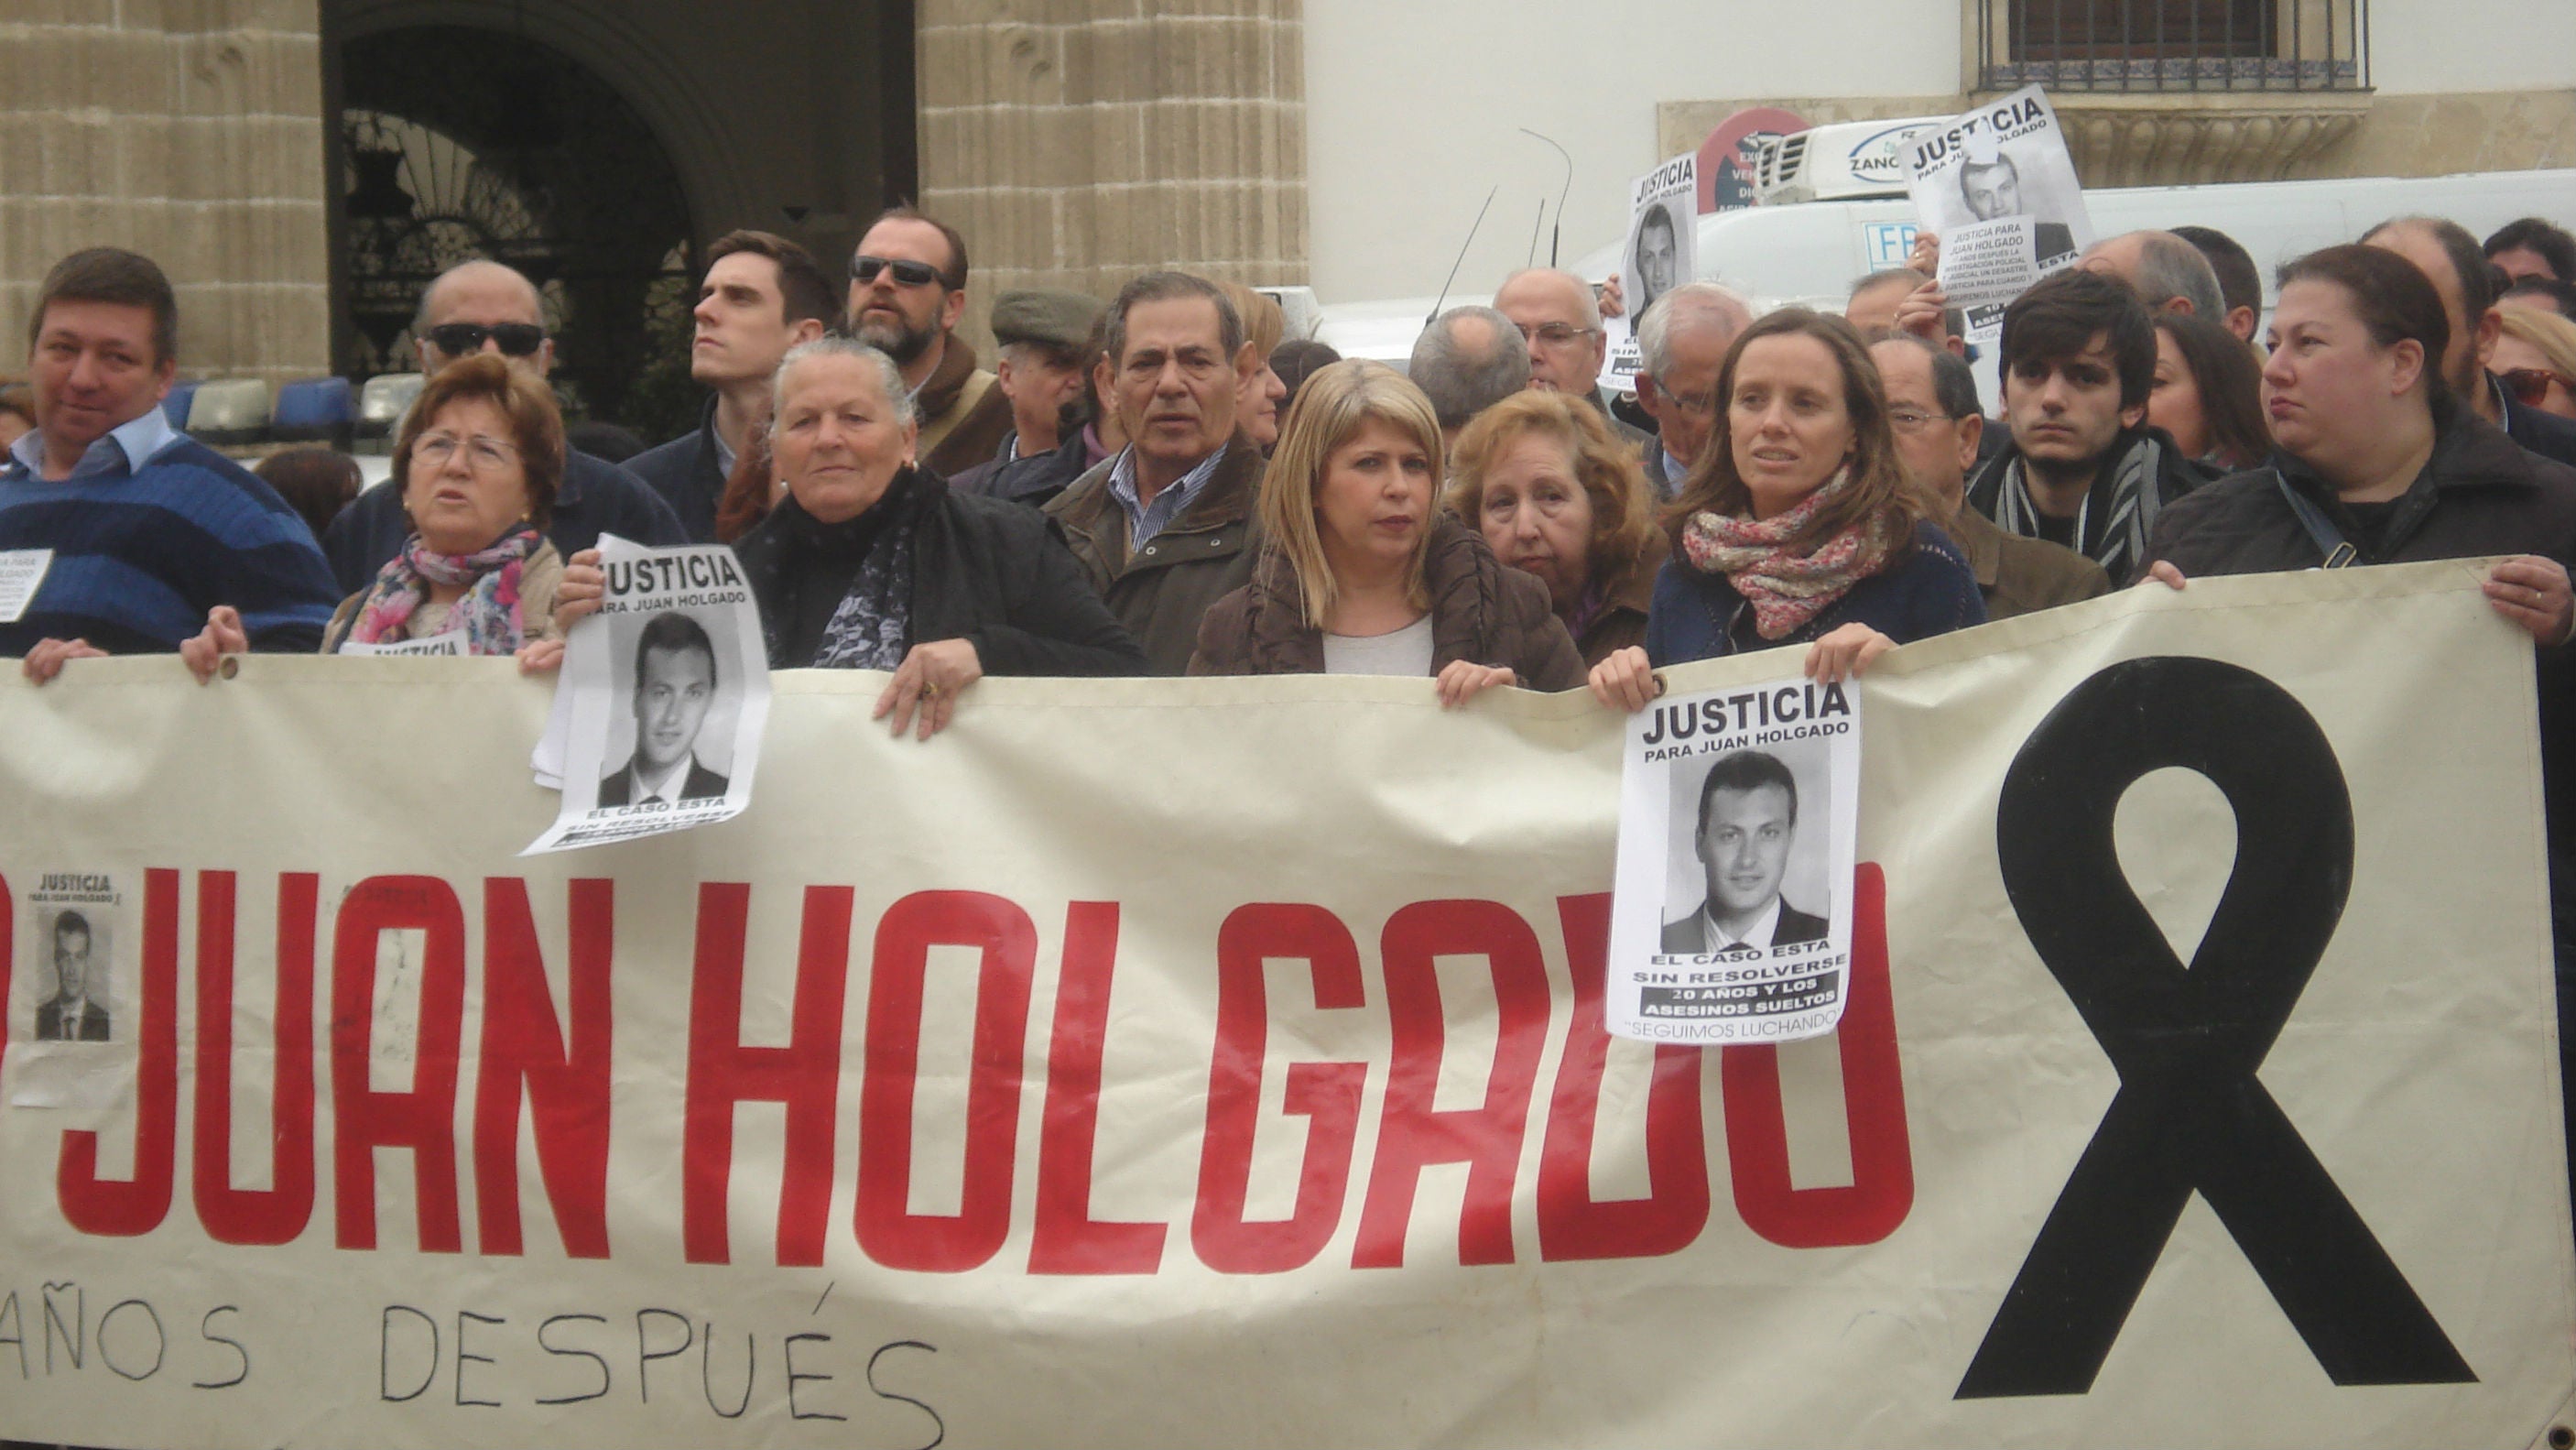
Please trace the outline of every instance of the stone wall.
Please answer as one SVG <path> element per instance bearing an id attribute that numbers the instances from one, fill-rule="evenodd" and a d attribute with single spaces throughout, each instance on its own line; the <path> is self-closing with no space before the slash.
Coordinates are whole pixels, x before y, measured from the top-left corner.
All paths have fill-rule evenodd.
<path id="1" fill-rule="evenodd" d="M 1107 296 L 1137 271 L 1168 264 L 1247 284 L 1304 282 L 1307 235 L 1302 39 L 1298 0 L 919 0 L 918 31 L 921 206 L 957 225 L 969 241 L 972 271 L 968 333 L 982 339 L 982 316 L 1000 290 L 1026 286 L 1066 287 Z"/>
<path id="2" fill-rule="evenodd" d="M 182 376 L 261 376 L 277 382 L 329 371 L 329 308 L 319 27 L 315 0 L 8 0 L 0 8 L 0 376 L 21 372 L 29 308 L 50 265 L 69 252 L 97 243 L 128 247 L 153 257 L 172 278 L 181 308 L 180 365 Z"/>

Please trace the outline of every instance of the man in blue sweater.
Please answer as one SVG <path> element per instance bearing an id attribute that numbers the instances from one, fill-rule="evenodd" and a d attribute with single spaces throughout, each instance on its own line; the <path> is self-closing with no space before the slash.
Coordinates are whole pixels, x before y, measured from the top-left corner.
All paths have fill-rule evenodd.
<path id="1" fill-rule="evenodd" d="M 34 307 L 29 362 L 38 425 L 12 445 L 0 474 L 0 653 L 21 658 L 28 678 L 46 681 L 70 658 L 175 650 L 219 604 L 239 610 L 253 649 L 313 652 L 340 594 L 306 523 L 270 487 L 230 460 L 170 427 L 160 407 L 174 375 L 177 315 L 174 291 L 156 263 L 133 252 L 101 247 L 73 253 L 50 271 Z"/>

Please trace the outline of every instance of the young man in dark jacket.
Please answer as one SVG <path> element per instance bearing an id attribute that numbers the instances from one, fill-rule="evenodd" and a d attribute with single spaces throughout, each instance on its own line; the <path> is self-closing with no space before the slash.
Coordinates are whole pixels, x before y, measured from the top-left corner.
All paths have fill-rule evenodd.
<path id="1" fill-rule="evenodd" d="M 2064 545 L 2100 564 L 2115 584 L 2127 584 L 2142 567 L 2146 542 L 2163 507 L 2208 479 L 2162 431 L 2144 422 L 2157 351 L 2152 321 L 2135 292 L 2115 279 L 2072 268 L 2038 283 L 2007 307 L 2000 340 L 2003 387 L 2012 444 L 1980 467 L 1967 489 L 1968 504 L 2008 533 Z"/>

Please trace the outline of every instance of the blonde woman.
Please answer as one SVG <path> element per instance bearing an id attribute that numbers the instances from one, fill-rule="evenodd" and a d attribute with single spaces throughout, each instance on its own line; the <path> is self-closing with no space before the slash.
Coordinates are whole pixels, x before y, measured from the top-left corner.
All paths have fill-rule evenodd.
<path id="1" fill-rule="evenodd" d="M 1478 530 L 1504 564 L 1533 575 L 1548 587 L 1553 611 L 1566 626 L 1588 668 L 1622 647 L 1643 645 L 1655 573 L 1666 553 L 1645 475 L 1634 450 L 1619 443 L 1598 411 L 1555 392 L 1523 390 L 1478 415 L 1460 435 L 1452 465 L 1446 506 Z"/>
<path id="2" fill-rule="evenodd" d="M 1275 300 L 1239 283 L 1226 282 L 1217 284 L 1244 323 L 1246 339 L 1254 346 L 1257 365 L 1254 372 L 1239 383 L 1236 414 L 1240 431 L 1265 454 L 1275 446 L 1280 435 L 1282 407 L 1289 388 L 1270 363 L 1273 352 L 1280 346 L 1285 330 L 1284 312 Z"/>
<path id="3" fill-rule="evenodd" d="M 2576 324 L 2558 315 L 2529 308 L 2507 307 L 2497 310 L 2503 326 L 2489 369 L 2520 405 L 2576 420 Z"/>
<path id="4" fill-rule="evenodd" d="M 1220 599 L 1202 619 L 1191 674 L 1333 673 L 1433 677 L 1444 705 L 1454 707 L 1499 684 L 1555 691 L 1583 683 L 1582 661 L 1538 578 L 1500 563 L 1479 533 L 1433 506 L 1443 460 L 1440 430 L 1430 402 L 1413 384 L 1382 363 L 1352 359 L 1319 370 L 1300 388 L 1263 481 L 1256 511 L 1269 539 L 1250 584 Z"/>

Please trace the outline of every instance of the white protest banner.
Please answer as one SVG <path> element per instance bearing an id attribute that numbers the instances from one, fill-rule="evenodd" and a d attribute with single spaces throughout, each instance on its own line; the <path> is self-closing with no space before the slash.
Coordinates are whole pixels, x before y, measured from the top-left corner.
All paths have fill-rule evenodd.
<path id="1" fill-rule="evenodd" d="M 1634 326 L 1654 301 L 1672 288 L 1695 278 L 1698 153 L 1685 153 L 1632 181 L 1632 215 L 1623 250 L 1623 315 L 1604 320 L 1609 344 L 1600 381 L 1604 387 L 1631 393 L 1643 359 Z"/>
<path id="2" fill-rule="evenodd" d="M 531 761 L 541 784 L 551 777 L 563 794 L 556 819 L 523 853 L 553 852 L 676 831 L 729 819 L 748 807 L 770 701 L 767 657 L 758 610 L 728 546 L 651 548 L 608 535 L 599 542 L 605 592 L 598 613 L 573 625 L 557 685 L 570 703 L 553 711 Z"/>
<path id="3" fill-rule="evenodd" d="M 169 658 L 79 661 L 43 688 L 0 679 L 0 972 L 12 973 L 0 1103 L 56 968 L 32 897 L 46 878 L 110 877 L 129 914 L 108 966 L 138 1063 L 130 1107 L 0 1109 L 0 1437 L 116 1447 L 1253 1445 L 2530 1446 L 2568 1422 L 2576 1317 L 2542 864 L 2530 644 L 2484 603 L 2475 564 L 2200 580 L 2012 620 L 1889 653 L 1868 674 L 1848 1008 L 1832 1037 L 1716 1050 L 1609 1038 L 1603 1002 L 1622 723 L 1586 698 L 1497 692 L 1445 713 L 1425 680 L 981 681 L 927 744 L 868 727 L 875 676 L 782 672 L 754 808 L 708 828 L 524 860 L 513 854 L 555 811 L 521 766 L 550 694 L 507 662 L 243 657 L 238 677 L 199 687 Z M 1674 695 L 1743 689 L 1780 671 L 1762 655 L 1669 670 Z"/>
<path id="4" fill-rule="evenodd" d="M 466 638 L 461 630 L 422 638 L 395 642 L 372 643 L 343 641 L 336 653 L 359 656 L 462 657 L 466 655 Z"/>
<path id="5" fill-rule="evenodd" d="M 1843 1014 L 1850 980 L 1851 899 L 1862 742 L 1856 690 L 1792 676 L 1660 700 L 1628 720 L 1623 739 L 1622 799 L 1611 944 L 1608 1028 L 1614 1034 L 1646 1041 L 1712 1044 L 1797 1041 L 1831 1032 Z"/>
<path id="6" fill-rule="evenodd" d="M 1964 310 L 1971 337 L 1990 338 L 1999 328 L 2003 307 L 2043 276 L 2072 264 L 2094 239 L 2081 188 L 2054 112 L 2040 86 L 2029 86 L 1921 132 L 1904 143 L 1906 181 L 1921 224 L 1941 237 L 1938 280 L 1951 306 Z"/>

